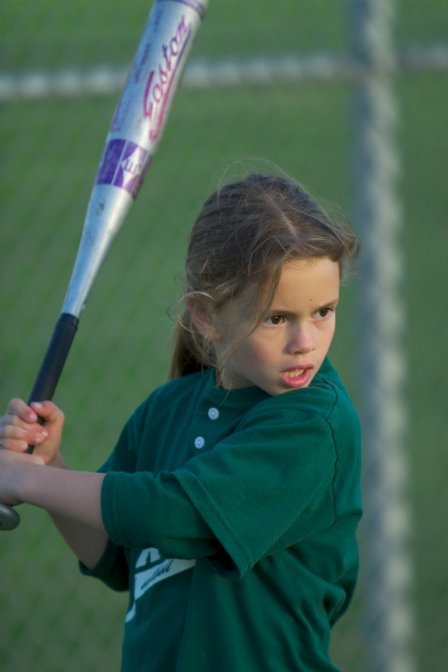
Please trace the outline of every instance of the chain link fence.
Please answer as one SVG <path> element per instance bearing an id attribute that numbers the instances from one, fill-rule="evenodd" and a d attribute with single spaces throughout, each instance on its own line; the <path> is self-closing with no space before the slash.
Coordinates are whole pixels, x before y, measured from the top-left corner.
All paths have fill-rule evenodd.
<path id="1" fill-rule="evenodd" d="M 108 454 L 123 424 L 136 405 L 166 377 L 172 319 L 179 293 L 183 256 L 190 225 L 204 198 L 226 174 L 245 165 L 276 164 L 331 203 L 337 203 L 350 217 L 355 203 L 353 95 L 354 81 L 361 76 L 353 63 L 347 0 L 264 0 L 212 0 L 168 122 L 166 132 L 142 191 L 111 251 L 92 292 L 55 399 L 66 413 L 65 455 L 74 468 L 94 470 Z M 150 7 L 148 2 L 65 0 L 2 0 L 0 9 L 0 297 L 2 333 L 0 352 L 0 404 L 3 409 L 11 395 L 28 396 L 63 298 L 80 236 L 85 209 L 108 125 Z M 404 458 L 409 472 L 406 506 L 411 510 L 408 559 L 414 571 L 408 605 L 416 621 L 412 644 L 415 669 L 430 672 L 448 667 L 445 609 L 448 596 L 446 569 L 448 546 L 444 522 L 448 499 L 444 480 L 448 465 L 444 418 L 447 390 L 444 362 L 447 333 L 446 270 L 448 192 L 445 183 L 448 136 L 446 132 L 448 4 L 441 0 L 395 2 L 395 52 L 393 82 L 398 115 L 396 139 L 401 167 L 398 188 L 401 222 L 399 248 L 402 277 L 395 311 L 406 315 L 399 348 L 408 369 L 401 401 L 408 410 Z M 42 512 L 26 508 L 18 531 L 0 536 L 0 669 L 5 672 L 79 670 L 118 670 L 126 598 L 79 576 L 76 564 Z M 367 381 L 361 379 L 357 321 L 363 299 L 355 276 L 344 289 L 333 358 L 360 406 Z M 335 663 L 348 672 L 362 672 L 379 631 L 366 623 L 367 583 L 362 580 L 352 609 L 336 628 L 333 645 Z M 371 560 L 366 528 L 361 537 L 362 559 Z M 388 547 L 379 549 L 381 558 L 388 557 Z M 367 471 L 366 483 L 376 477 Z"/>

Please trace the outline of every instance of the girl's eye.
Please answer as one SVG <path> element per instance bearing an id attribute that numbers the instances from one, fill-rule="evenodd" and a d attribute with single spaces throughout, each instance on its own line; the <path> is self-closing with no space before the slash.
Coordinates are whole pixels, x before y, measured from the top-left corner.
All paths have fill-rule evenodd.
<path id="1" fill-rule="evenodd" d="M 324 320 L 328 318 L 334 311 L 335 309 L 332 307 L 326 307 L 318 310 L 315 314 L 315 319 L 320 320 Z"/>
<path id="2" fill-rule="evenodd" d="M 281 315 L 272 315 L 267 317 L 263 322 L 269 326 L 276 326 L 283 323 L 285 321 L 285 317 Z"/>

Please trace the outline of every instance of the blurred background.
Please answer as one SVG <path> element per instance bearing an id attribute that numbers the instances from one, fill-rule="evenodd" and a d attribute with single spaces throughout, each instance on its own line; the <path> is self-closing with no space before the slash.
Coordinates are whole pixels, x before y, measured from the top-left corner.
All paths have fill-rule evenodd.
<path id="1" fill-rule="evenodd" d="M 374 16 L 364 17 L 364 33 L 353 20 L 364 0 L 211 0 L 158 152 L 138 198 L 96 282 L 55 397 L 66 414 L 65 455 L 74 468 L 94 470 L 110 452 L 121 427 L 136 405 L 166 378 L 172 320 L 181 291 L 182 264 L 189 228 L 203 201 L 221 180 L 248 166 L 269 170 L 271 162 L 290 174 L 353 221 L 365 248 L 357 271 L 344 286 L 333 356 L 366 422 L 366 518 L 360 533 L 362 568 L 360 586 L 352 608 L 336 627 L 332 646 L 335 663 L 346 671 L 429 672 L 448 668 L 448 641 L 445 617 L 448 596 L 446 519 L 448 458 L 445 421 L 447 394 L 447 214 L 448 4 L 443 0 L 378 2 L 390 34 L 377 33 Z M 0 7 L 0 229 L 0 408 L 5 409 L 9 397 L 29 394 L 63 300 L 100 154 L 118 96 L 150 9 L 149 1 L 85 0 L 2 0 Z M 96 672 L 118 669 L 126 595 L 112 593 L 94 581 L 80 578 L 75 562 L 42 512 L 23 508 L 21 529 L 0 535 L 0 665 L 2 672 L 80 670 Z M 384 351 L 388 384 L 383 398 L 400 430 L 375 449 L 385 421 L 381 411 L 371 420 L 372 394 L 379 390 L 378 365 Z M 375 43 L 372 53 L 388 57 L 381 73 L 373 76 L 360 66 L 361 51 Z M 384 663 L 371 654 L 384 640 Z M 379 218 L 372 213 L 379 204 L 389 205 Z M 368 291 L 381 287 L 373 300 Z"/>

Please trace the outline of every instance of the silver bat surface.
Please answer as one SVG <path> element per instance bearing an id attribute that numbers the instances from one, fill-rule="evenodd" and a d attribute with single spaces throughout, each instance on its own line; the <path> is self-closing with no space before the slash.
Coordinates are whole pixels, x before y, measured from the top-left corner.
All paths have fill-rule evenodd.
<path id="1" fill-rule="evenodd" d="M 65 297 L 53 334 L 28 402 L 52 399 L 75 335 L 81 314 L 99 270 L 115 237 L 138 194 L 162 135 L 169 111 L 190 50 L 206 10 L 208 0 L 155 0 L 151 10 L 110 126 L 89 201 L 77 254 Z M 12 530 L 20 523 L 20 516 L 14 508 L 0 504 L 0 530 Z"/>

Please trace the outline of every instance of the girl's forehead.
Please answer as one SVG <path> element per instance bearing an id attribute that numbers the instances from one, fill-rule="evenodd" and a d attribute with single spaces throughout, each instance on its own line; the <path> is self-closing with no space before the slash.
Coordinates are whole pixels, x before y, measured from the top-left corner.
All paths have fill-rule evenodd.
<path id="1" fill-rule="evenodd" d="M 326 256 L 321 257 L 310 257 L 290 259 L 284 262 L 281 267 L 279 275 L 280 279 L 289 276 L 295 276 L 298 281 L 301 277 L 306 278 L 313 276 L 317 277 L 321 275 L 328 275 L 328 273 L 334 274 L 336 271 L 339 272 L 339 263 Z"/>
<path id="2" fill-rule="evenodd" d="M 280 300 L 285 301 L 315 300 L 319 302 L 324 297 L 329 302 L 337 299 L 339 294 L 340 274 L 339 264 L 328 257 L 319 257 L 321 258 L 300 259 L 288 261 L 283 266 L 280 273 L 279 280 L 272 298 L 273 303 Z"/>
<path id="3" fill-rule="evenodd" d="M 339 264 L 328 257 L 312 257 L 308 259 L 293 259 L 284 263 L 281 269 L 275 293 L 285 290 L 297 291 L 302 290 L 310 291 L 312 289 L 339 287 L 340 277 Z"/>
<path id="4" fill-rule="evenodd" d="M 272 273 L 262 282 L 253 282 L 238 296 L 226 303 L 221 312 L 228 319 L 250 322 L 256 322 L 272 307 L 302 302 L 329 303 L 337 301 L 339 296 L 340 274 L 339 264 L 328 257 L 289 259 L 276 272 Z"/>

